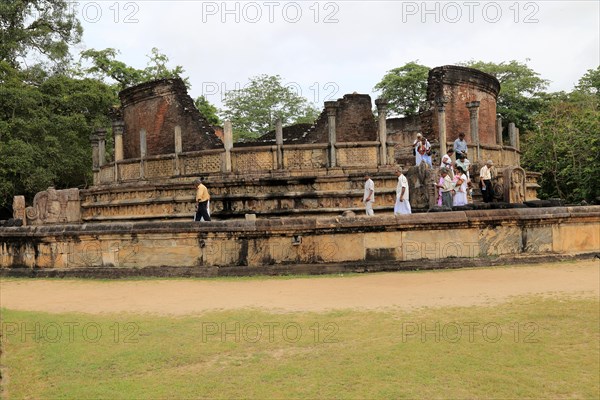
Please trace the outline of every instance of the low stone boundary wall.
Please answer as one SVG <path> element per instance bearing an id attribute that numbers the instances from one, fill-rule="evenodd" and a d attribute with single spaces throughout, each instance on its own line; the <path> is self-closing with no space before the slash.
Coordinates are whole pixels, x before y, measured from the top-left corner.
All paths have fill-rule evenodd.
<path id="1" fill-rule="evenodd" d="M 525 209 L 487 210 L 418 214 L 399 217 L 394 216 L 317 218 L 293 218 L 221 221 L 208 223 L 174 222 L 62 225 L 0 228 L 0 273 L 4 275 L 49 276 L 53 275 L 98 276 L 155 275 L 204 276 L 267 273 L 324 273 L 345 270 L 376 270 L 437 267 L 442 268 L 492 264 L 498 260 L 533 257 L 556 258 L 594 254 L 600 251 L 600 206 Z"/>

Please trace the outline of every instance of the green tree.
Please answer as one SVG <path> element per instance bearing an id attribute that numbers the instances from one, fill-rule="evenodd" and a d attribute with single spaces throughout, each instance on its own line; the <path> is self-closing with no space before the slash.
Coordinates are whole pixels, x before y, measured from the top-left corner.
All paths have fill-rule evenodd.
<path id="1" fill-rule="evenodd" d="M 94 79 L 76 79 L 60 74 L 46 75 L 39 71 L 34 74 L 27 74 L 32 71 L 13 71 L 4 70 L 5 81 L 0 90 L 0 208 L 10 207 L 13 195 L 22 194 L 31 199 L 34 194 L 51 186 L 59 188 L 84 187 L 89 184 L 91 176 L 91 150 L 89 142 L 89 135 L 96 127 L 109 126 L 107 112 L 116 102 L 115 92 L 111 87 Z"/>
<path id="2" fill-rule="evenodd" d="M 587 71 L 585 75 L 581 78 L 576 87 L 577 91 L 586 93 L 593 94 L 600 97 L 600 65 L 595 69 L 591 69 Z"/>
<path id="3" fill-rule="evenodd" d="M 514 122 L 521 130 L 528 131 L 534 128 L 533 116 L 543 109 L 545 103 L 543 99 L 544 90 L 547 88 L 549 81 L 541 78 L 539 74 L 523 63 L 514 60 L 507 62 L 496 63 L 470 60 L 472 61 L 459 63 L 459 65 L 480 70 L 497 78 L 501 85 L 501 90 L 498 97 L 497 106 L 497 112 L 503 117 L 504 121 L 510 122 Z"/>
<path id="4" fill-rule="evenodd" d="M 597 201 L 600 195 L 600 134 L 600 99 L 594 94 L 576 90 L 571 93 L 558 93 L 548 96 L 547 106 L 533 117 L 535 128 L 527 133 L 523 138 L 523 165 L 528 169 L 542 173 L 540 194 L 541 198 L 559 197 L 571 202 L 578 202 L 582 200 Z"/>
<path id="5" fill-rule="evenodd" d="M 218 109 L 213 105 L 202 95 L 196 98 L 194 102 L 196 106 L 202 115 L 213 125 L 221 125 L 222 123 L 218 115 Z"/>
<path id="6" fill-rule="evenodd" d="M 419 112 L 420 107 L 424 105 L 426 100 L 428 75 L 430 68 L 424 65 L 418 64 L 418 61 L 413 61 L 402 66 L 391 70 L 386 73 L 380 82 L 375 85 L 374 90 L 382 91 L 382 97 L 388 100 L 388 106 L 390 110 L 400 115 L 406 116 L 413 115 Z"/>
<path id="7" fill-rule="evenodd" d="M 108 48 L 103 50 L 90 49 L 82 52 L 81 55 L 82 60 L 88 60 L 92 64 L 89 68 L 79 66 L 81 76 L 82 75 L 90 74 L 98 79 L 110 78 L 111 80 L 116 81 L 118 90 L 119 90 L 145 82 L 158 79 L 169 78 L 182 78 L 189 88 L 189 80 L 187 77 L 183 78 L 184 69 L 179 65 L 172 69 L 168 68 L 167 64 L 169 60 L 167 56 L 163 54 L 156 48 L 152 48 L 147 65 L 144 69 L 137 69 L 128 65 L 123 62 L 116 59 L 119 51 L 112 48 Z"/>
<path id="8" fill-rule="evenodd" d="M 224 97 L 224 103 L 225 109 L 221 111 L 221 117 L 232 121 L 235 138 L 255 138 L 275 128 L 275 122 L 279 117 L 284 125 L 295 123 L 313 122 L 318 115 L 318 111 L 304 98 L 296 93 L 290 88 L 282 84 L 280 76 L 262 75 L 250 78 L 249 82 L 244 88 L 227 92 Z"/>
<path id="9" fill-rule="evenodd" d="M 38 61 L 48 60 L 53 63 L 64 63 L 69 57 L 69 46 L 81 42 L 82 27 L 69 6 L 70 2 L 66 0 L 1 0 L 0 5 L 0 63 L 6 63 L 14 68 L 19 67 L 25 59 L 34 59 L 38 57 Z"/>

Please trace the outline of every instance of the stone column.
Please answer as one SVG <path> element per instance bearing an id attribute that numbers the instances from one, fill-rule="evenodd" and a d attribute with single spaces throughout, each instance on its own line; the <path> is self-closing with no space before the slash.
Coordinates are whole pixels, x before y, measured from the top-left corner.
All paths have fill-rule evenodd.
<path id="1" fill-rule="evenodd" d="M 498 115 L 497 117 L 496 126 L 496 140 L 498 145 L 502 146 L 503 144 L 503 140 L 502 133 L 503 129 L 502 124 L 502 117 Z"/>
<path id="2" fill-rule="evenodd" d="M 142 128 L 139 133 L 140 137 L 140 158 L 142 158 L 142 159 L 146 157 L 147 149 L 147 134 L 146 130 Z"/>
<path id="3" fill-rule="evenodd" d="M 283 142 L 283 132 L 282 123 L 281 119 L 278 118 L 276 121 L 275 138 L 276 136 L 276 147 L 277 155 L 276 159 L 277 161 L 277 169 L 283 169 L 283 148 L 282 150 Z"/>
<path id="4" fill-rule="evenodd" d="M 509 142 L 510 146 L 516 148 L 517 148 L 517 137 L 516 128 L 515 124 L 511 122 L 508 126 Z"/>
<path id="5" fill-rule="evenodd" d="M 223 139 L 225 151 L 225 158 L 223 164 L 223 172 L 231 172 L 232 170 L 231 154 L 231 150 L 233 146 L 233 134 L 232 125 L 231 121 L 225 121 L 224 126 L 224 134 Z"/>
<path id="6" fill-rule="evenodd" d="M 387 106 L 387 100 L 381 98 L 377 98 L 375 102 L 378 112 L 378 138 L 380 145 L 380 154 L 379 161 L 380 165 L 387 165 L 387 128 L 386 124 Z"/>
<path id="7" fill-rule="evenodd" d="M 470 116 L 470 129 L 471 139 L 476 146 L 476 156 L 474 161 L 480 161 L 480 145 L 478 125 L 478 109 L 480 105 L 480 101 L 474 101 L 470 102 L 467 102 L 466 105 L 469 110 Z"/>
<path id="8" fill-rule="evenodd" d="M 174 163 L 175 163 L 174 167 L 174 171 L 175 175 L 179 175 L 180 173 L 180 163 L 179 154 L 182 153 L 182 138 L 181 127 L 177 124 L 174 129 L 174 142 L 175 156 Z"/>
<path id="9" fill-rule="evenodd" d="M 146 129 L 142 128 L 139 133 L 140 137 L 140 171 L 140 178 L 143 179 L 145 178 L 145 159 L 147 152 L 147 144 L 146 137 L 147 139 L 147 134 Z"/>
<path id="10" fill-rule="evenodd" d="M 90 141 L 92 148 L 92 159 L 93 163 L 92 165 L 93 169 L 98 169 L 99 167 L 99 139 L 97 133 L 98 132 L 95 132 L 89 136 Z"/>
<path id="11" fill-rule="evenodd" d="M 438 124 L 440 152 L 440 160 L 447 152 L 447 140 L 446 127 L 445 108 L 445 104 L 448 103 L 448 99 L 444 96 L 436 97 L 436 103 L 438 115 Z"/>
<path id="12" fill-rule="evenodd" d="M 98 166 L 100 167 L 104 165 L 105 164 L 106 154 L 106 150 L 105 146 L 106 140 L 106 130 L 101 128 L 96 130 L 96 134 L 98 139 Z"/>
<path id="13" fill-rule="evenodd" d="M 337 167 L 336 150 L 336 116 L 338 105 L 336 101 L 325 101 L 325 107 L 327 112 L 328 118 L 328 129 L 329 134 L 328 138 L 329 144 L 329 167 Z"/>
<path id="14" fill-rule="evenodd" d="M 113 128 L 114 146 L 114 156 L 115 162 L 123 160 L 123 143 L 124 123 L 121 119 L 113 122 L 112 127 Z"/>

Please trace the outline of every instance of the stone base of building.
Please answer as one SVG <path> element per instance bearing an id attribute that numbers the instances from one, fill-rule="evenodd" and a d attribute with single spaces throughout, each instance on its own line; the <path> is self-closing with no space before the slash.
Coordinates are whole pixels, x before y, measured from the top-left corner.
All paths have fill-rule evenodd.
<path id="1" fill-rule="evenodd" d="M 600 250 L 600 206 L 581 207 L 523 208 L 500 210 L 480 210 L 419 214 L 397 217 L 390 216 L 319 218 L 291 218 L 221 221 L 206 223 L 180 222 L 152 222 L 11 227 L 0 229 L 0 274 L 5 275 L 38 276 L 205 276 L 310 273 L 328 273 L 437 268 L 451 268 L 533 260 L 562 259 L 597 254 Z"/>

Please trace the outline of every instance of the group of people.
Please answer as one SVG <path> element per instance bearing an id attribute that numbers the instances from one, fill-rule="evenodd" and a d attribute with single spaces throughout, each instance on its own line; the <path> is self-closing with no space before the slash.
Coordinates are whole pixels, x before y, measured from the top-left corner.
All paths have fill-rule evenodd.
<path id="1" fill-rule="evenodd" d="M 411 207 L 409 199 L 409 187 L 407 179 L 400 169 L 396 170 L 396 172 L 398 179 L 394 209 L 394 215 L 400 215 L 411 214 Z M 363 199 L 363 203 L 365 204 L 366 214 L 370 216 L 374 215 L 373 206 L 375 195 L 374 183 L 369 173 L 365 173 L 365 187 Z"/>
<path id="2" fill-rule="evenodd" d="M 472 197 L 472 186 L 470 171 L 471 163 L 467 157 L 468 147 L 465 138 L 465 133 L 461 132 L 450 150 L 442 156 L 440 167 L 440 177 L 438 182 L 434 184 L 438 191 L 438 205 L 450 207 L 466 205 Z M 396 173 L 398 177 L 398 184 L 396 190 L 396 200 L 394 208 L 394 215 L 411 214 L 411 209 L 409 198 L 409 186 L 406 178 L 399 169 Z M 493 174 L 493 161 L 489 159 L 479 172 L 479 183 L 484 203 L 492 202 L 494 198 L 494 191 L 492 182 Z M 430 142 L 419 132 L 413 146 L 414 153 L 417 166 L 424 162 L 432 167 L 431 152 Z M 363 198 L 367 215 L 374 215 L 373 208 L 375 191 L 373 182 L 369 174 L 365 174 L 365 192 Z"/>
<path id="3" fill-rule="evenodd" d="M 467 157 L 468 151 L 468 146 L 466 141 L 464 132 L 460 132 L 457 139 L 453 142 L 453 148 L 448 151 L 442 158 L 440 166 L 440 177 L 439 182 L 435 185 L 438 190 L 438 205 L 450 206 L 460 206 L 468 203 L 468 199 L 472 193 L 472 184 L 470 174 L 470 167 L 471 163 Z M 479 183 L 484 202 L 492 202 L 494 198 L 494 191 L 492 183 L 493 167 L 493 161 L 489 159 L 479 172 L 480 181 Z M 425 137 L 421 133 L 417 133 L 417 138 L 413 144 L 416 166 L 424 162 L 431 166 L 431 146 Z M 455 162 L 452 161 L 452 155 L 455 155 Z"/>

